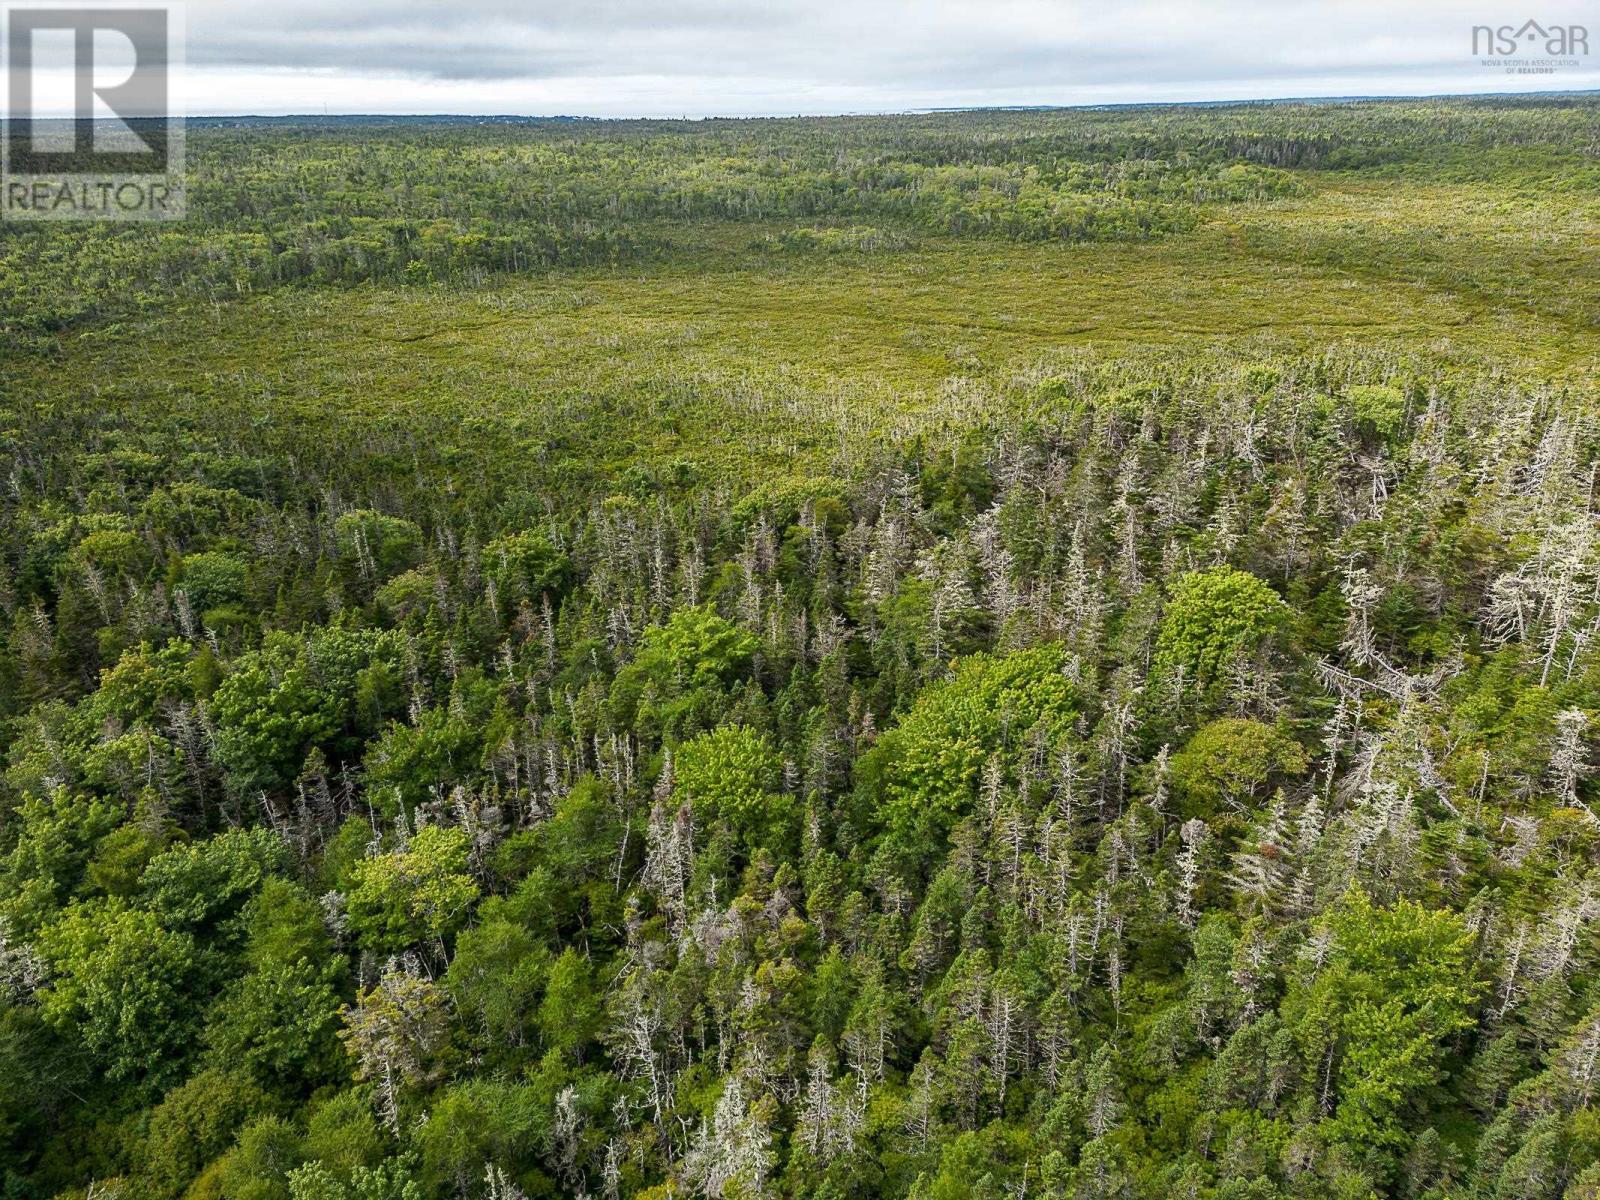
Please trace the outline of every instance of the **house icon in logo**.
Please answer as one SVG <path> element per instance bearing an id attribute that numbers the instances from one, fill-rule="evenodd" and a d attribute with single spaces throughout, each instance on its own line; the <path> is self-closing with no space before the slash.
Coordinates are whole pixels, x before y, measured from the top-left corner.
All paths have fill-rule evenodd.
<path id="1" fill-rule="evenodd" d="M 1519 41 L 1532 41 L 1536 39 L 1548 39 L 1549 35 L 1547 31 L 1535 21 L 1530 19 L 1518 30 L 1514 36 Z"/>

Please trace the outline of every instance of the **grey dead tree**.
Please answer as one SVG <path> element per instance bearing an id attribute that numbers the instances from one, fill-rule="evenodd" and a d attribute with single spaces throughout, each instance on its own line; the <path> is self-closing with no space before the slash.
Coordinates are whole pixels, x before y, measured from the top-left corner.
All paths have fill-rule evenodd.
<path id="1" fill-rule="evenodd" d="M 665 1054 L 658 1044 L 667 1027 L 658 968 L 651 963 L 659 948 L 647 945 L 635 951 L 633 965 L 626 973 L 612 999 L 612 1022 L 606 1038 L 624 1076 L 642 1082 L 648 1091 L 644 1104 L 651 1112 L 653 1120 L 659 1124 L 671 1104 L 672 1074 Z"/>
<path id="2" fill-rule="evenodd" d="M 1124 1112 L 1124 1107 L 1115 1073 L 1111 1047 L 1104 1043 L 1094 1053 L 1085 1071 L 1084 1084 L 1086 1106 L 1085 1122 L 1091 1136 L 1098 1139 L 1112 1132 L 1120 1125 Z"/>
<path id="3" fill-rule="evenodd" d="M 425 977 L 416 961 L 409 956 L 389 959 L 376 986 L 360 993 L 356 1004 L 342 1009 L 344 1028 L 339 1035 L 356 1064 L 356 1078 L 375 1084 L 380 1117 L 392 1132 L 399 1132 L 399 1102 L 402 1088 L 432 1078 L 436 1068 L 435 1057 L 449 1039 L 448 1000 L 442 989 Z"/>
<path id="4" fill-rule="evenodd" d="M 1575 1029 L 1561 1048 L 1557 1056 L 1557 1065 L 1565 1077 L 1573 1105 L 1581 1108 L 1589 1105 L 1600 1079 L 1600 1013 L 1594 1013 Z"/>
<path id="5" fill-rule="evenodd" d="M 1116 558 L 1116 567 L 1124 594 L 1131 596 L 1139 590 L 1143 583 L 1143 576 L 1139 561 L 1139 535 L 1142 528 L 1141 503 L 1135 499 L 1138 483 L 1137 457 L 1131 455 L 1124 461 L 1123 470 L 1116 481 L 1116 498 L 1111 507 L 1111 514 L 1119 528 Z"/>
<path id="6" fill-rule="evenodd" d="M 1412 877 L 1416 855 L 1421 843 L 1422 831 L 1418 823 L 1413 793 L 1392 781 L 1372 779 L 1369 775 L 1364 785 L 1357 790 L 1348 809 L 1338 817 L 1345 834 L 1343 867 L 1345 880 L 1363 878 L 1371 888 L 1390 893 L 1402 888 Z"/>
<path id="7" fill-rule="evenodd" d="M 946 660 L 946 630 L 952 621 L 977 608 L 977 601 L 969 581 L 972 571 L 970 559 L 971 549 L 964 535 L 940 543 L 920 556 L 917 563 L 917 576 L 931 588 L 930 623 L 930 657 L 936 661 Z"/>
<path id="8" fill-rule="evenodd" d="M 1088 567 L 1084 548 L 1085 534 L 1081 520 L 1073 527 L 1058 595 L 1058 611 L 1063 615 L 1058 627 L 1071 638 L 1087 641 L 1097 635 L 1103 623 L 1103 597 L 1099 579 Z"/>
<path id="9" fill-rule="evenodd" d="M 654 524 L 649 566 L 650 596 L 652 607 L 658 612 L 665 613 L 671 606 L 671 580 L 674 555 L 672 531 L 670 525 L 658 515 Z"/>
<path id="10" fill-rule="evenodd" d="M 864 1075 L 858 1074 L 853 1081 L 832 1079 L 832 1052 L 820 1039 L 809 1052 L 807 1078 L 795 1134 L 809 1155 L 826 1164 L 854 1153 L 858 1136 L 864 1122 L 867 1094 L 867 1082 Z"/>
<path id="11" fill-rule="evenodd" d="M 985 1023 L 990 1043 L 990 1070 L 998 1086 L 997 1102 L 1003 1110 L 1010 1075 L 1018 1062 L 1025 1040 L 1024 1018 L 1026 1010 L 1023 998 L 1006 971 L 1000 971 L 994 978 L 986 1008 Z"/>
<path id="12" fill-rule="evenodd" d="M 1192 817 L 1179 828 L 1181 847 L 1176 863 L 1178 872 L 1177 909 L 1179 920 L 1186 928 L 1194 929 L 1198 914 L 1196 903 L 1201 865 L 1201 854 L 1209 837 L 1209 829 L 1205 821 Z"/>
<path id="13" fill-rule="evenodd" d="M 669 932 L 680 937 L 688 923 L 687 890 L 693 871 L 693 841 L 694 835 L 692 811 L 688 804 L 676 802 L 674 797 L 675 775 L 672 753 L 667 750 L 661 776 L 655 786 L 646 832 L 646 855 L 643 873 L 645 884 L 657 898 L 667 918 Z"/>
<path id="14" fill-rule="evenodd" d="M 997 510 L 989 510 L 978 517 L 973 526 L 973 539 L 976 550 L 979 575 L 982 581 L 985 606 L 994 616 L 1002 629 L 1023 603 L 1015 582 L 1015 557 L 1005 544 L 998 523 Z"/>
<path id="15" fill-rule="evenodd" d="M 1234 854 L 1227 882 L 1242 902 L 1245 910 L 1270 918 L 1282 911 L 1293 873 L 1288 844 L 1289 827 L 1281 792 L 1270 805 L 1248 841 Z"/>
<path id="16" fill-rule="evenodd" d="M 1325 829 L 1326 819 L 1322 796 L 1314 791 L 1303 807 L 1296 821 L 1293 879 L 1288 899 L 1288 910 L 1297 915 L 1309 915 L 1315 908 L 1319 879 L 1319 851 Z"/>
<path id="17" fill-rule="evenodd" d="M 584 1121 L 577 1104 L 578 1096 L 575 1088 L 568 1084 L 556 1097 L 552 1133 L 555 1143 L 558 1167 L 561 1180 L 575 1196 L 587 1196 L 586 1178 L 578 1163 L 579 1148 Z"/>
<path id="18" fill-rule="evenodd" d="M 1592 925 L 1600 915 L 1600 898 L 1596 897 L 1593 884 L 1585 882 L 1544 916 L 1530 950 L 1530 972 L 1536 980 L 1566 977 L 1578 969 L 1585 950 L 1592 948 Z"/>
<path id="19" fill-rule="evenodd" d="M 721 1200 L 725 1197 L 753 1198 L 768 1195 L 767 1180 L 774 1163 L 770 1132 L 751 1111 L 739 1075 L 729 1077 L 717 1102 L 710 1123 L 703 1122 L 696 1138 L 681 1165 L 686 1176 L 709 1200 Z"/>
<path id="20" fill-rule="evenodd" d="M 1170 744 L 1164 743 L 1151 763 L 1151 772 L 1153 776 L 1153 785 L 1148 804 L 1157 819 L 1156 836 L 1164 834 L 1168 817 L 1167 804 L 1169 798 L 1170 770 Z"/>
<path id="21" fill-rule="evenodd" d="M 1350 663 L 1359 668 L 1371 663 L 1376 655 L 1373 625 L 1373 616 L 1383 596 L 1383 588 L 1374 579 L 1366 567 L 1357 565 L 1353 558 L 1346 562 L 1341 588 L 1348 612 L 1345 633 L 1340 645 Z"/>
<path id="22" fill-rule="evenodd" d="M 0 917 L 0 995 L 12 1004 L 26 1001 L 44 983 L 46 976 L 45 964 L 29 944 L 15 938 L 5 920 Z"/>
<path id="23" fill-rule="evenodd" d="M 613 1138 L 607 1140 L 602 1176 L 605 1200 L 620 1200 L 621 1168 L 623 1157 L 623 1151 L 617 1139 Z"/>
<path id="24" fill-rule="evenodd" d="M 1437 769 L 1429 739 L 1440 692 L 1464 667 L 1459 653 L 1424 674 L 1411 674 L 1393 665 L 1381 654 L 1373 652 L 1368 678 L 1359 676 L 1325 659 L 1315 669 L 1325 688 L 1339 695 L 1341 702 L 1326 738 L 1340 747 L 1346 744 L 1344 726 L 1352 707 L 1356 712 L 1351 768 L 1339 784 L 1340 797 L 1347 801 L 1371 789 L 1380 778 L 1407 777 L 1429 790 L 1452 815 L 1460 816 L 1451 785 Z M 1359 719 L 1367 695 L 1377 695 L 1392 701 L 1398 709 L 1388 726 L 1376 735 L 1360 730 Z M 1331 781 L 1336 759 L 1330 754 L 1326 770 Z"/>
<path id="25" fill-rule="evenodd" d="M 1282 566 L 1285 575 L 1289 575 L 1310 558 L 1304 548 L 1310 537 L 1311 531 L 1307 516 L 1306 491 L 1303 480 L 1298 477 L 1290 477 L 1282 482 L 1275 491 L 1272 503 L 1262 521 L 1262 530 L 1280 550 Z"/>
<path id="26" fill-rule="evenodd" d="M 1547 684 L 1558 652 L 1568 633 L 1583 621 L 1585 609 L 1593 607 L 1597 585 L 1595 559 L 1596 542 L 1594 517 L 1587 513 L 1541 530 L 1538 552 L 1528 561 L 1499 576 L 1491 583 L 1486 624 L 1491 637 L 1502 642 L 1527 640 L 1536 633 L 1541 653 L 1540 686 Z"/>
<path id="27" fill-rule="evenodd" d="M 906 1114 L 904 1125 L 905 1132 L 923 1149 L 927 1147 L 933 1124 L 935 1108 L 935 1085 L 937 1068 L 932 1047 L 927 1047 L 909 1077 L 909 1092 L 904 1110 Z"/>
<path id="28" fill-rule="evenodd" d="M 505 1171 L 496 1164 L 490 1163 L 486 1169 L 485 1178 L 485 1200 L 526 1200 L 526 1196 Z"/>
<path id="29" fill-rule="evenodd" d="M 1600 824 L 1593 811 L 1577 795 L 1578 783 L 1591 773 L 1585 735 L 1592 721 L 1586 712 L 1577 708 L 1568 708 L 1557 713 L 1554 718 L 1556 730 L 1548 771 L 1548 775 L 1558 799 L 1563 806 L 1580 808 L 1592 823 Z"/>

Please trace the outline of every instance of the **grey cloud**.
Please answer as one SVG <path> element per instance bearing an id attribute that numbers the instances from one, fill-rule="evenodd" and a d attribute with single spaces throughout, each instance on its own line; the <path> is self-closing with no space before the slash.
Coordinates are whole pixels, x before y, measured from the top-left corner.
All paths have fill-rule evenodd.
<path id="1" fill-rule="evenodd" d="M 344 69 L 451 79 L 539 78 L 565 74 L 675 73 L 705 69 L 709 58 L 733 51 L 743 58 L 759 59 L 787 26 L 804 26 L 802 6 L 758 8 L 730 3 L 651 4 L 628 0 L 601 0 L 585 5 L 517 4 L 502 0 L 464 0 L 458 4 L 399 0 L 389 4 L 359 3 L 330 6 L 299 0 L 268 6 L 227 1 L 189 6 L 189 60 L 196 65 Z"/>
<path id="2" fill-rule="evenodd" d="M 1316 3 L 1239 0 L 1225 5 L 1149 0 L 1113 5 L 1076 0 L 684 0 L 591 0 L 585 4 L 495 0 L 361 0 L 340 4 L 293 0 L 266 5 L 242 0 L 189 0 L 189 63 L 217 70 L 311 70 L 348 75 L 496 85 L 519 81 L 669 80 L 672 95 L 700 91 L 714 98 L 722 81 L 760 81 L 764 88 L 916 95 L 936 105 L 942 96 L 1025 92 L 1030 89 L 1231 85 L 1303 79 L 1398 80 L 1415 73 L 1471 76 L 1470 25 L 1491 17 L 1469 16 L 1449 0 L 1424 0 L 1404 6 L 1378 0 L 1322 0 Z M 1540 8 L 1547 20 L 1580 20 L 1581 2 L 1557 0 Z"/>

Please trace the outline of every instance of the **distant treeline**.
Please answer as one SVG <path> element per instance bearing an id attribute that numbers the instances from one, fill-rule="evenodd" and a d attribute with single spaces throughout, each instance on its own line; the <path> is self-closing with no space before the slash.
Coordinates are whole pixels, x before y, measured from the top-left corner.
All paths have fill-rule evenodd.
<path id="1" fill-rule="evenodd" d="M 859 224 L 940 236 L 1076 242 L 1147 239 L 1190 229 L 1217 205 L 1277 201 L 1306 187 L 1290 170 L 1383 166 L 1469 171 L 1492 150 L 1497 171 L 1560 162 L 1568 179 L 1586 180 L 1600 126 L 1600 104 L 1575 100 L 1566 106 L 1455 102 L 963 113 L 867 118 L 689 122 L 494 121 L 201 123 L 189 133 L 190 217 L 178 226 L 56 224 L 0 228 L 0 323 L 10 349 L 37 347 L 39 336 L 87 318 L 121 315 L 179 298 L 218 299 L 288 284 L 475 282 L 493 274 L 629 262 L 677 252 L 672 227 L 708 222 Z"/>

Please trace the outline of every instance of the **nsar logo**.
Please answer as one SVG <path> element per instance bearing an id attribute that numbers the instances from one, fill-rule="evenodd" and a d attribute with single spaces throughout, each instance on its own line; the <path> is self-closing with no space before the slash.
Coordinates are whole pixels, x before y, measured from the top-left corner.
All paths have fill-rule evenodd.
<path id="1" fill-rule="evenodd" d="M 1472 27 L 1472 54 L 1480 56 L 1483 65 L 1502 69 L 1508 74 L 1550 74 L 1560 69 L 1580 67 L 1579 56 L 1589 55 L 1589 32 L 1586 26 L 1575 24 L 1546 24 L 1530 19 L 1519 25 L 1507 24 L 1498 26 L 1480 25 Z"/>

